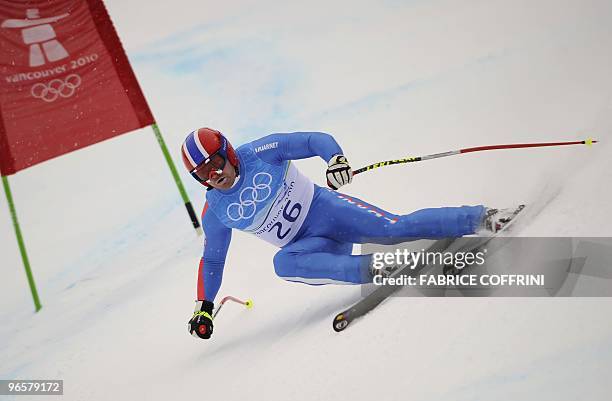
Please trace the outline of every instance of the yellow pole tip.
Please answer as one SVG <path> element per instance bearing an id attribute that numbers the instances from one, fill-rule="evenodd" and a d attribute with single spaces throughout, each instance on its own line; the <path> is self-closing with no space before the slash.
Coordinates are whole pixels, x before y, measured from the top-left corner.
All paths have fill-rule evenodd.
<path id="1" fill-rule="evenodd" d="M 253 302 L 252 300 L 247 300 L 245 303 L 245 307 L 246 305 L 247 309 L 251 309 L 253 306 Z"/>
<path id="2" fill-rule="evenodd" d="M 589 146 L 592 146 L 593 142 L 594 142 L 592 138 L 587 138 L 589 139 L 585 140 L 585 144 Z"/>

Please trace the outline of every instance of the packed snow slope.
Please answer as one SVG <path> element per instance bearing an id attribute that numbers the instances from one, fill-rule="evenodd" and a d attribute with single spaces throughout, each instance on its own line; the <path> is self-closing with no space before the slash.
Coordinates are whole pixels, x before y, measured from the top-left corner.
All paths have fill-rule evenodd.
<path id="1" fill-rule="evenodd" d="M 186 324 L 192 312 L 202 238 L 195 235 L 149 127 L 46 163 L 9 177 L 44 309 L 35 315 L 4 198 L 0 207 L 1 278 L 0 283 L 0 379 L 65 379 L 65 400 L 291 400 L 347 399 L 358 400 L 605 400 L 612 390 L 608 373 L 612 367 L 612 300 L 603 298 L 525 299 L 395 298 L 339 335 L 331 330 L 332 315 L 360 297 L 359 288 L 350 286 L 311 287 L 282 281 L 273 274 L 273 247 L 239 232 L 233 236 L 221 293 L 255 300 L 252 311 L 229 303 L 216 320 L 214 337 L 206 342 L 187 335 Z M 522 235 L 608 236 L 612 235 L 612 148 L 612 3 L 606 0 L 464 1 L 299 2 L 263 1 L 220 2 L 195 0 L 179 2 L 107 0 L 107 4 L 144 91 L 179 167 L 179 146 L 186 132 L 203 125 L 223 130 L 236 145 L 273 132 L 316 130 L 334 134 L 354 167 L 381 160 L 487 144 L 593 138 L 601 140 L 596 146 L 489 152 L 379 169 L 359 176 L 344 191 L 395 212 L 406 213 L 425 207 L 468 204 L 505 206 L 538 199 L 552 193 L 550 205 L 523 229 Z M 317 159 L 297 163 L 316 183 L 323 184 L 324 163 Z M 204 189 L 185 174 L 181 176 L 198 211 L 203 207 Z"/>

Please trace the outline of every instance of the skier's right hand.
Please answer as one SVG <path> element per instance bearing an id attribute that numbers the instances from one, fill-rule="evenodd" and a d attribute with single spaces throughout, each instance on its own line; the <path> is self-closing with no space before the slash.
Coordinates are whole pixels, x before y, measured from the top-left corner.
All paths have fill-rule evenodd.
<path id="1" fill-rule="evenodd" d="M 193 316 L 188 323 L 188 328 L 189 332 L 192 336 L 204 339 L 209 339 L 213 332 L 212 312 L 214 307 L 214 303 L 209 301 L 203 300 L 205 301 L 196 301 L 196 304 Z"/>

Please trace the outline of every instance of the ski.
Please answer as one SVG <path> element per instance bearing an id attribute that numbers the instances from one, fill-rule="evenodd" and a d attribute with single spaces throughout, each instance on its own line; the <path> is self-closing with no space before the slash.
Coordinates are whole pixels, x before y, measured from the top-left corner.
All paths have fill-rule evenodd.
<path id="1" fill-rule="evenodd" d="M 334 331 L 340 332 L 346 329 L 352 321 L 366 314 L 375 308 L 395 292 L 403 288 L 402 286 L 389 285 L 385 285 L 377 288 L 370 294 L 346 310 L 337 314 L 334 318 L 332 323 Z M 493 235 L 484 237 L 472 237 L 450 238 L 438 240 L 425 250 L 425 252 L 453 252 L 451 253 L 471 251 L 482 247 L 494 238 L 503 234 L 518 220 L 517 217 L 524 209 L 526 205 L 519 205 L 511 214 L 506 224 Z M 394 272 L 393 276 L 405 275 L 414 276 L 427 270 L 434 267 L 423 263 L 419 263 L 413 268 L 410 266 L 405 266 Z M 450 275 L 457 274 L 461 274 L 461 270 L 452 265 L 443 266 L 443 274 Z"/>
<path id="2" fill-rule="evenodd" d="M 389 285 L 385 285 L 377 288 L 370 294 L 346 310 L 337 314 L 333 320 L 333 328 L 335 332 L 340 332 L 346 329 L 352 321 L 366 314 L 375 308 L 392 294 L 402 288 L 402 286 Z M 429 266 L 419 262 L 416 266 L 405 266 L 394 272 L 393 276 L 398 276 L 402 274 L 409 275 L 416 275 Z M 435 241 L 425 252 L 444 252 L 456 239 L 454 238 L 448 238 Z"/>

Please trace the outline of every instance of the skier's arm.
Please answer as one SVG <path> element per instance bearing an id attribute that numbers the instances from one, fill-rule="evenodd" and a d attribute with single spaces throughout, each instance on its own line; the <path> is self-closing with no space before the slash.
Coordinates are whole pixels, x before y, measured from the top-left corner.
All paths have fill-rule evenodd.
<path id="1" fill-rule="evenodd" d="M 203 256 L 201 258 L 198 272 L 197 299 L 202 300 L 213 301 L 220 287 L 227 253 L 231 239 L 231 229 L 223 225 L 212 211 L 207 211 L 207 203 L 202 214 L 202 224 L 205 235 Z"/>
<path id="2" fill-rule="evenodd" d="M 329 165 L 326 173 L 327 183 L 329 187 L 335 190 L 351 182 L 353 173 L 348 161 L 344 155 L 342 149 L 331 135 L 319 132 L 297 132 L 288 134 L 272 134 L 255 141 L 252 144 L 255 151 L 262 160 L 272 164 L 278 164 L 286 160 L 291 160 L 302 159 L 317 156 L 321 157 Z"/>
<path id="3" fill-rule="evenodd" d="M 297 132 L 285 134 L 272 134 L 252 142 L 255 151 L 261 159 L 269 163 L 277 164 L 285 160 L 292 160 L 303 159 L 315 156 L 321 157 L 327 164 L 334 155 L 343 154 L 341 147 L 331 135 L 320 132 Z"/>
<path id="4" fill-rule="evenodd" d="M 208 205 L 206 203 L 202 215 L 202 224 L 205 234 L 203 257 L 201 259 L 198 272 L 198 281 L 197 298 L 193 315 L 188 322 L 188 331 L 192 336 L 204 339 L 209 339 L 212 335 L 214 326 L 212 317 L 214 306 L 214 299 L 220 287 L 227 252 L 231 238 L 231 229 L 222 224 L 212 211 L 207 211 Z"/>

